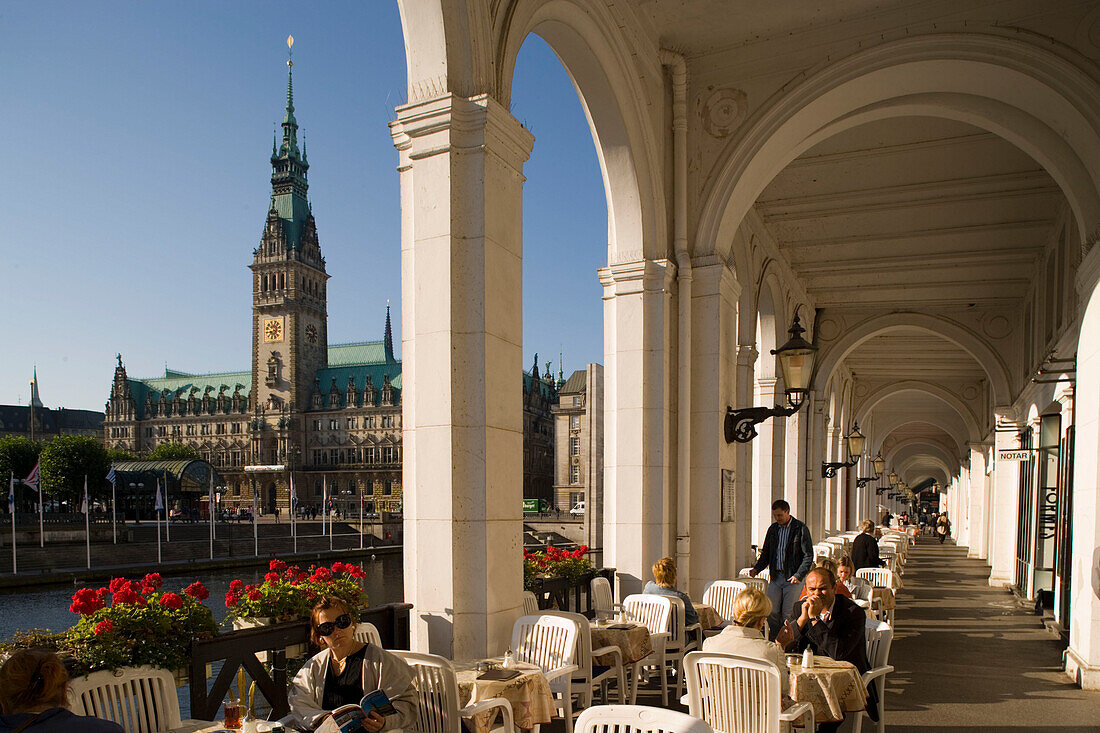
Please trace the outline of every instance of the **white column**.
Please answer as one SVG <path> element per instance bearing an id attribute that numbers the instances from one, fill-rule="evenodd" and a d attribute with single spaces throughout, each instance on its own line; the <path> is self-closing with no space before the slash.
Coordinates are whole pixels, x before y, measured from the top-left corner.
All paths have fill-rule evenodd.
<path id="1" fill-rule="evenodd" d="M 969 486 L 969 500 L 968 515 L 970 532 L 968 548 L 968 557 L 983 559 L 987 556 L 986 544 L 987 524 L 987 507 L 985 502 L 986 468 L 985 460 L 987 445 L 983 443 L 970 443 Z"/>
<path id="2" fill-rule="evenodd" d="M 956 495 L 956 509 L 958 513 L 953 521 L 956 529 L 955 535 L 957 546 L 970 548 L 970 515 L 969 488 L 970 484 L 968 463 L 960 461 L 960 471 L 954 482 L 957 488 Z"/>
<path id="3" fill-rule="evenodd" d="M 486 94 L 469 98 L 447 95 L 401 107 L 391 129 L 401 158 L 403 347 L 405 386 L 403 398 L 405 549 L 405 599 L 412 603 L 412 648 L 456 658 L 475 658 L 504 651 L 522 604 L 521 516 L 522 464 L 521 344 L 522 340 L 522 171 L 534 139 L 503 107 Z"/>
<path id="4" fill-rule="evenodd" d="M 757 426 L 758 436 L 752 441 L 753 457 L 752 497 L 750 511 L 752 526 L 751 544 L 762 546 L 767 530 L 771 523 L 771 507 L 773 500 L 784 497 L 783 486 L 785 451 L 786 419 L 773 417 Z M 757 378 L 753 406 L 785 405 L 785 396 L 781 390 L 777 390 L 778 378 Z"/>
<path id="5" fill-rule="evenodd" d="M 737 463 L 738 447 L 747 455 L 748 445 L 725 443 L 723 425 L 729 395 L 737 394 L 737 317 L 740 288 L 728 264 L 702 259 L 693 263 L 692 322 L 691 489 L 691 551 L 686 591 L 700 598 L 706 583 L 717 578 L 732 577 L 749 561 L 749 501 L 740 478 L 742 464 Z M 723 497 L 723 474 L 732 471 L 734 495 Z"/>
<path id="6" fill-rule="evenodd" d="M 757 442 L 762 424 L 757 426 L 758 436 L 747 444 L 733 443 L 735 453 L 734 457 L 737 480 L 738 521 L 739 525 L 733 573 L 755 560 L 750 546 L 755 543 L 754 536 L 759 521 L 754 514 L 757 507 L 755 482 L 758 478 L 754 469 Z M 738 406 L 746 407 L 761 405 L 756 400 L 754 369 L 760 353 L 753 344 L 736 346 L 736 370 L 735 381 Z"/>
<path id="7" fill-rule="evenodd" d="M 1075 416 L 1074 464 L 1072 494 L 1072 556 L 1069 648 L 1066 657 L 1066 671 L 1085 689 L 1100 689 L 1100 572 L 1100 433 L 1100 297 L 1097 293 L 1097 281 L 1100 276 L 1100 247 L 1094 246 L 1079 268 L 1077 287 L 1080 302 L 1085 304 L 1078 343 L 1076 392 L 1074 396 Z"/>
<path id="8" fill-rule="evenodd" d="M 991 506 L 993 513 L 990 529 L 989 548 L 989 561 L 992 567 L 989 583 L 994 587 L 1015 582 L 1015 557 L 1017 530 L 1019 463 L 997 460 L 996 451 L 1018 448 L 1019 425 L 1015 423 L 1015 411 L 1010 407 L 999 407 L 994 409 L 997 417 L 997 430 L 995 434 L 995 445 L 992 498 Z"/>
<path id="9" fill-rule="evenodd" d="M 858 464 L 855 468 L 839 468 L 835 477 L 828 479 L 822 479 L 824 505 L 823 512 L 824 519 L 823 528 L 829 533 L 835 532 L 836 518 L 839 509 L 838 504 L 841 492 L 841 487 L 848 471 L 854 471 L 858 469 Z M 826 449 L 826 461 L 837 462 L 848 457 L 841 449 L 843 434 L 840 428 L 835 425 L 831 425 L 823 431 Z M 820 541 L 825 535 L 814 535 L 815 541 Z M 820 466 L 818 466 L 818 475 L 820 475 Z"/>
<path id="10" fill-rule="evenodd" d="M 616 598 L 640 591 L 654 561 L 673 552 L 675 522 L 671 476 L 669 385 L 670 301 L 675 265 L 669 260 L 641 260 L 613 264 L 598 271 L 604 290 L 605 372 L 605 465 L 604 564 L 617 569 L 618 591 Z"/>

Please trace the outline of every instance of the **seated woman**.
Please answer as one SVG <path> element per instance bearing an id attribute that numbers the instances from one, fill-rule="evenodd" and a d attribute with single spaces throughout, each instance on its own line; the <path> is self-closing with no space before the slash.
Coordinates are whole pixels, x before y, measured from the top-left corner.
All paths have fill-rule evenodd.
<path id="1" fill-rule="evenodd" d="M 383 717 L 375 711 L 362 721 L 362 729 L 371 733 L 379 731 L 413 727 L 416 723 L 417 697 L 414 684 L 415 674 L 402 659 L 372 644 L 365 644 L 354 638 L 356 615 L 343 601 L 335 597 L 323 596 L 316 603 L 311 612 L 311 639 L 322 650 L 307 661 L 292 681 L 288 694 L 291 713 L 297 724 L 313 729 L 336 708 L 348 704 L 358 704 L 364 695 L 377 689 L 384 691 L 397 711 L 396 715 Z"/>
<path id="2" fill-rule="evenodd" d="M 643 589 L 643 593 L 661 595 L 680 598 L 683 602 L 685 607 L 685 626 L 691 626 L 699 622 L 698 615 L 694 608 L 689 596 L 675 588 L 677 573 L 675 562 L 672 557 L 663 557 L 651 566 L 655 581 L 649 581 Z"/>
<path id="3" fill-rule="evenodd" d="M 763 632 L 765 623 L 772 609 L 772 603 L 764 593 L 754 588 L 750 588 L 741 592 L 735 599 L 733 623 L 726 626 L 720 633 L 705 640 L 702 647 L 703 651 L 729 653 L 766 660 L 776 665 L 779 671 L 782 695 L 787 696 L 789 689 L 789 671 L 785 654 L 779 645 L 766 639 Z"/>
<path id="4" fill-rule="evenodd" d="M 13 653 L 0 670 L 0 707 L 3 713 L 0 717 L 0 733 L 23 731 L 30 733 L 65 733 L 71 731 L 86 733 L 122 733 L 122 728 L 116 723 L 92 717 L 78 716 L 68 710 L 66 696 L 68 684 L 68 675 L 57 655 L 48 651 L 23 649 Z"/>

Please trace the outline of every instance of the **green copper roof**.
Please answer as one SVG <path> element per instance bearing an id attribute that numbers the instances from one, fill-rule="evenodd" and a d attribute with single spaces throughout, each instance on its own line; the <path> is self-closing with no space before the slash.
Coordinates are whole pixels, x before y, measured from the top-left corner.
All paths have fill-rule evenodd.
<path id="1" fill-rule="evenodd" d="M 128 379 L 139 417 L 144 419 L 144 407 L 147 395 L 151 395 L 153 401 L 159 401 L 164 389 L 169 390 L 167 400 L 172 401 L 178 391 L 181 400 L 187 400 L 194 388 L 196 398 L 201 399 L 209 386 L 211 398 L 216 398 L 224 385 L 227 397 L 231 397 L 239 384 L 241 394 L 246 400 L 250 393 L 252 378 L 250 372 L 231 372 L 207 374 L 192 374 L 166 369 L 164 377 L 144 379 Z"/>
<path id="2" fill-rule="evenodd" d="M 328 351 L 328 362 L 330 367 L 371 364 L 387 364 L 384 341 L 370 341 L 354 343 L 330 345 Z M 395 371 L 400 373 L 400 366 Z M 390 363 L 400 364 L 394 361 Z"/>
<path id="3" fill-rule="evenodd" d="M 525 393 L 530 392 L 533 382 L 537 382 L 538 388 L 541 392 L 543 396 L 550 400 L 555 401 L 557 394 L 553 384 L 548 384 L 541 379 L 534 380 L 530 371 L 523 371 L 523 388 Z"/>

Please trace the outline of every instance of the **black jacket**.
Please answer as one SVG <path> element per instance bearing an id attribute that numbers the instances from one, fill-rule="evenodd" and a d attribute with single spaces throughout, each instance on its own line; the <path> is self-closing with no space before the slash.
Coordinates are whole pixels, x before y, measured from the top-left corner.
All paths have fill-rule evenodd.
<path id="1" fill-rule="evenodd" d="M 885 562 L 880 558 L 877 540 L 866 532 L 862 532 L 853 540 L 852 554 L 851 558 L 855 570 L 867 567 L 875 568 L 884 566 Z"/>
<path id="2" fill-rule="evenodd" d="M 811 535 L 805 524 L 791 516 L 789 523 L 789 531 L 783 573 L 784 578 L 795 576 L 801 581 L 811 568 L 814 556 Z M 778 538 L 779 524 L 773 522 L 767 532 L 760 557 L 754 567 L 756 572 L 762 571 L 765 567 L 769 567 L 773 580 L 779 577 L 773 561 Z"/>

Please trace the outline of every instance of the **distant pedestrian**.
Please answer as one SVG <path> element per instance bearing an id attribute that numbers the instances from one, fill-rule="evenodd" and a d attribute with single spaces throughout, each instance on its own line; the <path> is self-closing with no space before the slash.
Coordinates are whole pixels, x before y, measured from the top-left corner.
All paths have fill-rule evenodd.
<path id="1" fill-rule="evenodd" d="M 940 544 L 943 545 L 950 533 L 951 525 L 946 512 L 944 512 L 939 515 L 936 526 L 936 532 L 939 537 Z"/>
<path id="2" fill-rule="evenodd" d="M 277 505 L 274 509 L 275 524 L 276 523 L 280 523 L 280 515 L 281 509 Z"/>
<path id="3" fill-rule="evenodd" d="M 811 568 L 814 556 L 810 531 L 804 523 L 791 516 L 789 503 L 780 499 L 772 503 L 773 524 L 768 529 L 760 556 L 755 565 L 750 571 L 750 577 L 754 577 L 765 568 L 769 568 L 770 580 L 767 590 L 767 595 L 773 607 L 769 625 L 770 635 L 773 640 L 788 619 L 793 616 L 804 578 Z"/>

